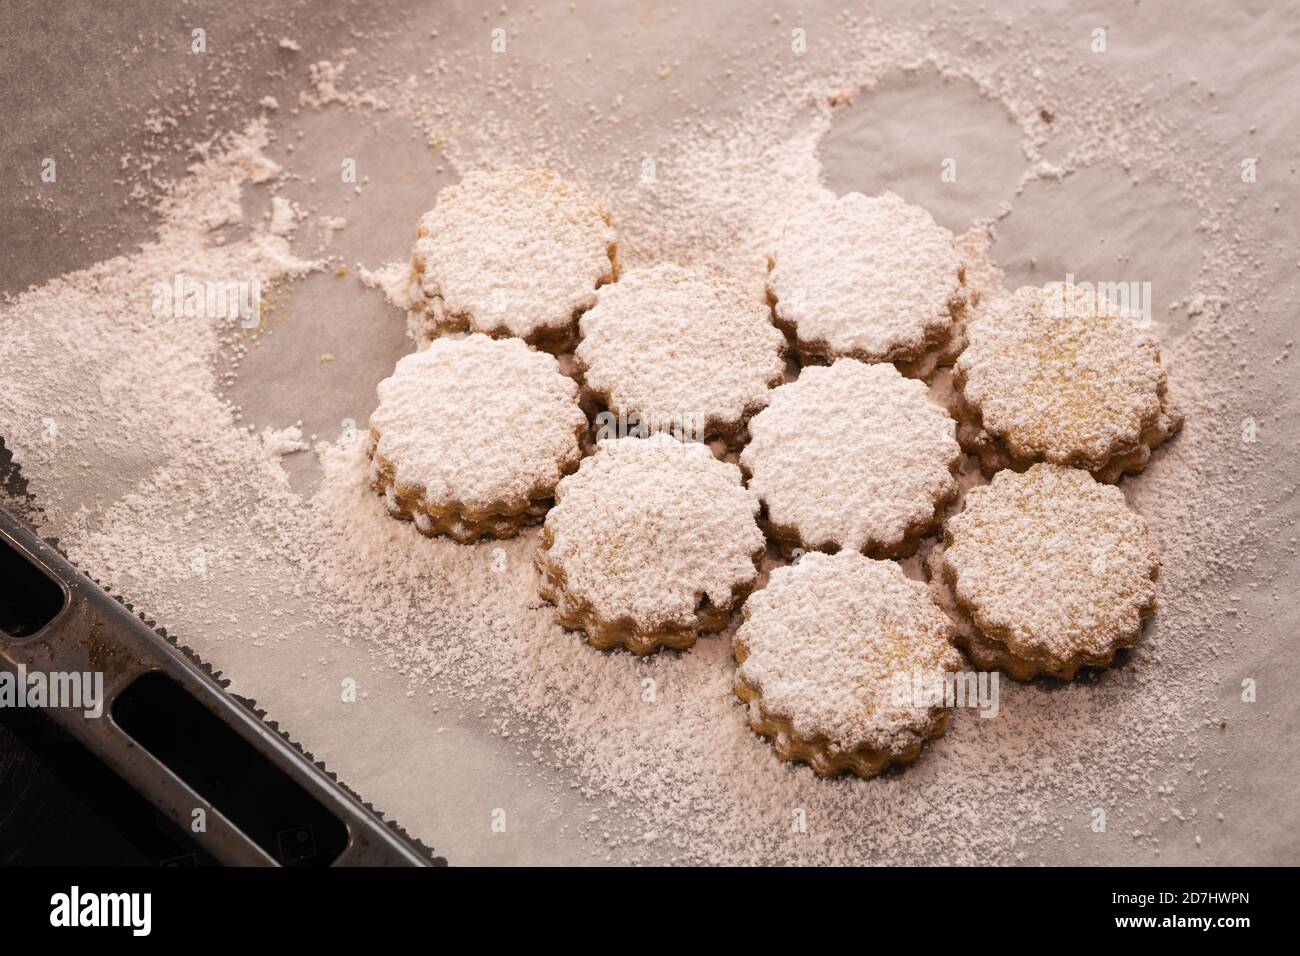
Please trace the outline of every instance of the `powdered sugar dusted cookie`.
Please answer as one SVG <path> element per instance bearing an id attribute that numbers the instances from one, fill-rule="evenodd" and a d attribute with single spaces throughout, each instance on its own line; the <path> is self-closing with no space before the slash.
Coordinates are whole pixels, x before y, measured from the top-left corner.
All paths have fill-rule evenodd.
<path id="1" fill-rule="evenodd" d="M 827 361 L 844 355 L 868 362 L 916 363 L 929 351 L 943 346 L 963 305 L 963 269 L 950 232 L 936 224 L 929 213 L 888 192 L 873 198 L 851 193 L 812 207 L 791 221 L 771 254 L 768 287 L 778 325 L 795 337 L 801 357 L 806 361 Z"/>
<path id="2" fill-rule="evenodd" d="M 520 337 L 548 351 L 564 351 L 574 344 L 577 317 L 595 303 L 595 288 L 616 278 L 617 241 L 606 210 L 583 187 L 565 181 L 552 171 L 510 168 L 471 172 L 458 184 L 442 190 L 435 207 L 421 218 L 412 257 L 412 276 L 418 291 L 414 307 L 430 336 L 449 330 L 466 330 Z"/>
<path id="3" fill-rule="evenodd" d="M 967 346 L 955 363 L 954 382 L 958 390 L 953 411 L 961 423 L 959 438 L 965 448 L 978 455 L 986 475 L 1008 466 L 1020 470 L 1039 460 L 1088 470 L 1102 481 L 1116 481 L 1123 473 L 1143 470 L 1153 449 L 1181 427 L 1182 416 L 1170 408 L 1166 393 L 1166 377 L 1155 342 L 1136 327 L 1135 320 L 1088 290 L 1062 284 L 1050 290 L 1027 286 L 973 314 L 966 323 Z"/>
<path id="4" fill-rule="evenodd" d="M 868 778 L 892 764 L 908 764 L 918 757 L 924 742 L 945 732 L 951 711 L 904 692 L 919 676 L 926 684 L 963 670 L 964 662 L 951 643 L 953 623 L 931 600 L 924 583 L 907 579 L 897 563 L 866 558 L 857 552 L 847 551 L 832 555 L 809 553 L 796 564 L 774 570 L 766 587 L 750 596 L 733 642 L 738 667 L 735 679 L 736 694 L 747 703 L 750 728 L 773 741 L 781 759 L 809 763 L 818 774 L 828 776 L 847 771 Z"/>
<path id="5" fill-rule="evenodd" d="M 945 410 L 930 400 L 925 384 L 905 377 L 890 364 L 867 365 L 852 359 L 841 359 L 831 366 L 807 366 L 796 381 L 776 389 L 768 406 L 750 421 L 751 440 L 740 456 L 740 464 L 750 476 L 749 486 L 763 501 L 770 530 L 788 554 L 793 548 L 864 551 L 878 557 L 906 555 L 914 551 L 921 537 L 937 523 L 940 510 L 957 495 L 954 471 L 961 455 L 953 421 Z"/>
<path id="6" fill-rule="evenodd" d="M 544 516 L 560 477 L 577 467 L 588 422 L 578 405 L 577 384 L 560 372 L 555 357 L 534 351 L 519 339 L 495 340 L 477 333 L 461 339 L 436 339 L 426 350 L 402 357 L 393 374 L 378 385 L 379 403 L 370 420 L 373 487 L 385 496 L 390 515 L 412 520 L 425 535 L 445 534 L 465 543 L 483 537 L 508 537 Z"/>
<path id="7" fill-rule="evenodd" d="M 743 487 L 738 467 L 715 458 L 707 446 L 658 434 L 645 438 L 633 437 L 603 440 L 575 473 L 562 481 L 556 490 L 556 504 L 546 518 L 536 559 L 542 597 L 558 605 L 558 620 L 567 628 L 584 630 L 592 644 L 600 648 L 624 647 L 639 655 L 665 647 L 681 649 L 693 644 L 698 634 L 722 629 L 754 583 L 765 542 L 755 520 L 759 502 Z"/>
<path id="8" fill-rule="evenodd" d="M 772 386 L 780 382 L 784 369 L 784 337 L 770 322 L 770 309 L 763 303 L 727 286 L 722 277 L 670 264 L 632 271 L 598 291 L 597 304 L 580 318 L 581 342 L 574 353 L 586 387 L 613 412 L 623 417 L 634 415 L 651 423 L 681 421 L 704 432 L 697 437 L 734 439 L 752 414 L 766 404 Z"/>
<path id="9" fill-rule="evenodd" d="M 1118 649 L 1134 645 L 1140 639 L 1143 621 L 1154 612 L 1159 559 L 1146 521 L 1129 508 L 1120 489 L 1096 481 L 1085 471 L 1040 462 L 1023 473 L 1002 470 L 989 485 L 968 491 L 963 511 L 948 520 L 940 569 L 955 598 L 959 621 L 958 640 L 980 668 L 1000 668 L 1013 678 L 1027 680 L 1043 674 L 1071 680 L 1080 666 L 1109 667 Z"/>

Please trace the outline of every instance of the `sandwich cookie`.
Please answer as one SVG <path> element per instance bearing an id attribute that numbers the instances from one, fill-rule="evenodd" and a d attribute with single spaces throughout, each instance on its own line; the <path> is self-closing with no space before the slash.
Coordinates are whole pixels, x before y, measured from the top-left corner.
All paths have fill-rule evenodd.
<path id="1" fill-rule="evenodd" d="M 772 741 L 780 759 L 807 763 L 822 777 L 847 772 L 869 778 L 892 764 L 915 762 L 926 740 L 940 736 L 948 726 L 951 709 L 899 691 L 918 676 L 930 682 L 961 671 L 965 663 L 950 642 L 953 623 L 930 599 L 925 583 L 908 579 L 896 562 L 869 559 L 853 550 L 833 554 L 810 553 L 796 564 L 774 570 L 766 587 L 750 596 L 732 644 L 737 662 L 734 690 L 746 704 L 750 728 Z"/>
<path id="2" fill-rule="evenodd" d="M 749 477 L 749 487 L 763 500 L 767 528 L 788 556 L 795 550 L 858 550 L 875 557 L 897 557 L 914 553 L 922 537 L 935 527 L 944 508 L 958 494 L 954 473 L 962 453 L 955 437 L 956 424 L 942 407 L 931 401 L 927 387 L 888 364 L 867 365 L 852 359 L 841 359 L 831 366 L 804 367 L 798 380 L 774 390 L 770 404 L 750 422 L 751 440 L 740 455 L 740 464 Z"/>
<path id="3" fill-rule="evenodd" d="M 617 283 L 598 289 L 597 304 L 580 319 L 581 341 L 574 354 L 585 386 L 592 395 L 621 420 L 636 420 L 652 431 L 681 429 L 696 440 L 723 439 L 734 446 L 740 441 L 747 420 L 767 403 L 771 387 L 780 383 L 784 370 L 784 338 L 771 322 L 769 306 L 726 284 L 718 275 L 672 265 L 661 265 L 627 272 Z"/>
<path id="4" fill-rule="evenodd" d="M 1182 427 L 1182 417 L 1167 401 L 1167 379 L 1155 341 L 1140 331 L 1133 319 L 1091 292 L 1064 285 L 1054 291 L 1027 286 L 978 310 L 966 321 L 967 346 L 955 362 L 953 412 L 961 424 L 957 436 L 967 450 L 977 455 L 986 476 L 1007 467 L 1022 471 L 1037 460 L 1086 470 L 1102 481 L 1113 482 L 1126 473 L 1142 472 L 1155 448 Z"/>
<path id="5" fill-rule="evenodd" d="M 578 385 L 561 373 L 555 357 L 532 350 L 520 339 L 495 340 L 476 333 L 464 338 L 435 339 L 426 349 L 399 359 L 393 374 L 378 385 L 378 406 L 370 417 L 372 486 L 383 495 L 390 515 L 413 522 L 424 535 L 447 535 L 461 542 L 508 537 L 545 516 L 559 479 L 577 467 L 588 423 L 578 404 Z"/>
<path id="6" fill-rule="evenodd" d="M 856 192 L 812 206 L 786 226 L 770 257 L 767 287 L 777 325 L 793 338 L 803 363 L 825 363 L 846 356 L 866 362 L 896 362 L 905 371 L 933 367 L 927 356 L 944 348 L 965 305 L 963 266 L 950 232 L 937 224 L 929 213 L 889 193 L 870 198 Z"/>
<path id="7" fill-rule="evenodd" d="M 1159 560 L 1151 532 L 1143 518 L 1130 509 L 1120 489 L 1096 481 L 1088 472 L 1040 462 L 1022 473 L 1006 470 L 997 473 L 990 484 L 967 491 L 963 510 L 946 521 L 944 550 L 935 562 L 953 596 L 958 624 L 957 640 L 980 669 L 998 668 L 1019 681 L 1045 675 L 1070 680 L 1080 667 L 1109 667 L 1119 649 L 1134 646 L 1141 636 L 1143 622 L 1154 613 Z"/>
<path id="8" fill-rule="evenodd" d="M 547 515 L 535 561 L 541 576 L 540 595 L 557 606 L 557 620 L 566 628 L 583 631 L 594 646 L 603 649 L 622 647 L 640 655 L 665 647 L 683 649 L 693 644 L 699 634 L 721 630 L 754 584 L 766 541 L 755 520 L 758 500 L 744 488 L 738 467 L 715 458 L 706 444 L 679 441 L 663 433 L 600 441 L 593 455 L 556 488 L 556 505 Z"/>
<path id="9" fill-rule="evenodd" d="M 607 211 L 584 187 L 565 181 L 552 171 L 509 168 L 471 172 L 461 182 L 441 191 L 435 207 L 421 218 L 412 257 L 413 323 L 428 339 L 447 331 L 482 332 L 496 337 L 517 336 L 544 350 L 561 353 L 575 343 L 577 318 L 594 304 L 596 287 L 615 279 L 617 272 L 617 239 Z"/>

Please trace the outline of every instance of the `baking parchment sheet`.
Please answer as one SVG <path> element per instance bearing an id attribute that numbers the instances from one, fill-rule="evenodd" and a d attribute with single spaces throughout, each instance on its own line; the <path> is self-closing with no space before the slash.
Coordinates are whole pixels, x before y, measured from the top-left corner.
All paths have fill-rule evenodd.
<path id="1" fill-rule="evenodd" d="M 386 60 L 394 70 L 420 70 L 426 61 L 399 37 L 438 33 L 440 45 L 482 43 L 489 28 L 477 6 L 275 2 L 201 9 L 151 4 L 144 20 L 87 10 L 78 18 L 20 2 L 5 12 L 4 43 L 22 55 L 5 58 L 5 166 L 28 162 L 83 136 L 68 168 L 75 181 L 40 208 L 13 194 L 3 200 L 4 290 L 9 293 L 129 248 L 149 234 L 148 218 L 129 202 L 119 172 L 75 159 L 132 143 L 158 86 L 190 67 L 166 43 L 202 18 L 245 103 L 270 93 L 292 103 L 307 59 Z M 606 850 L 573 835 L 597 805 L 564 782 L 528 772 L 513 746 L 453 706 L 434 707 L 359 645 L 344 646 L 326 629 L 296 628 L 290 638 L 252 642 L 243 637 L 308 615 L 288 597 L 274 614 L 227 599 L 216 567 L 203 615 L 166 623 L 362 795 L 456 863 L 581 863 L 606 859 Z M 1112 273 L 1118 256 L 1139 264 L 1160 302 L 1185 295 L 1202 267 L 1197 215 L 1168 185 L 1131 181 L 1120 169 L 1086 169 L 1058 183 L 1035 181 L 1016 194 L 1025 166 L 1019 131 L 997 104 L 969 88 L 922 73 L 894 77 L 844 110 L 822 148 L 826 183 L 837 192 L 895 190 L 958 231 L 1010 204 L 995 250 L 1012 286 L 1066 273 Z M 1213 91 L 1213 111 L 1173 94 L 1166 101 L 1171 120 L 1240 142 L 1240 157 L 1261 156 L 1258 187 L 1244 199 L 1271 240 L 1259 248 L 1260 268 L 1277 293 L 1258 316 L 1247 362 L 1271 362 L 1294 334 L 1300 252 L 1297 189 L 1300 10 L 1279 4 L 1154 4 L 1051 2 L 1005 12 L 987 4 L 987 16 L 1040 25 L 1045 43 L 1072 43 L 1086 57 L 1091 30 L 1107 28 L 1109 68 L 1136 85 L 1151 84 L 1154 99 L 1192 84 Z M 298 282 L 275 327 L 244 359 L 229 394 L 252 425 L 280 428 L 300 420 L 305 434 L 335 435 L 346 418 L 363 423 L 374 403 L 374 386 L 409 348 L 401 315 L 372 290 L 319 273 Z M 271 154 L 299 175 L 281 194 L 347 222 L 327 251 L 372 267 L 407 256 L 416 218 L 454 178 L 401 116 L 328 110 L 279 115 Z M 1238 785 L 1224 797 L 1215 863 L 1300 863 L 1294 784 L 1300 779 L 1300 694 L 1276 693 L 1243 723 L 1227 769 Z M 747 33 L 779 11 L 794 24 L 796 8 L 785 4 L 685 7 L 677 17 L 656 16 L 648 3 L 539 6 L 529 26 L 548 55 L 568 56 L 610 31 L 641 30 L 647 42 L 623 49 L 625 67 L 654 71 L 666 55 L 687 63 L 748 42 Z M 1278 689 L 1300 679 L 1293 642 L 1300 620 L 1294 601 L 1279 607 L 1243 581 L 1240 603 L 1270 630 L 1234 644 L 1222 699 L 1236 695 L 1238 675 L 1260 675 Z M 1159 856 L 1116 840 L 1093 844 L 1043 844 L 1025 862 L 1204 862 L 1190 841 L 1170 841 Z M 79 506 L 104 509 L 141 477 L 128 462 L 94 462 L 100 478 L 51 490 L 50 531 Z M 1279 407 L 1256 410 L 1275 449 L 1264 484 L 1280 492 L 1295 482 L 1297 399 L 1293 388 Z M 285 70 L 282 60 L 236 41 L 274 31 L 293 37 L 308 54 Z M 690 102 L 720 116 L 738 106 L 725 84 L 700 82 L 687 88 Z M 47 39 L 60 31 L 96 37 L 83 57 L 52 58 Z M 369 178 L 362 197 L 338 180 L 335 156 L 354 156 Z M 317 477 L 314 455 L 286 458 L 295 489 L 308 493 Z M 808 31 L 833 30 L 837 3 L 799 8 Z M 687 105 L 631 94 L 623 109 L 644 117 Z M 960 189 L 944 188 L 933 157 L 964 156 Z M 1288 526 L 1298 517 L 1293 495 L 1277 495 L 1262 520 Z M 1285 571 L 1275 584 L 1299 585 L 1293 547 L 1265 558 Z M 941 17 L 946 11 L 899 3 L 871 5 L 884 14 Z M 363 693 L 353 707 L 336 706 L 339 682 L 359 675 Z M 490 808 L 510 807 L 508 832 L 492 832 Z M 584 81 L 604 98 L 617 78 L 594 74 Z M 245 193 L 250 220 L 261 217 L 266 195 Z M 1224 501 L 1244 521 L 1258 501 Z M 99 70 L 117 79 L 99 90 Z M 968 16 L 984 8 L 954 4 Z M 304 253 L 316 237 L 304 229 Z"/>

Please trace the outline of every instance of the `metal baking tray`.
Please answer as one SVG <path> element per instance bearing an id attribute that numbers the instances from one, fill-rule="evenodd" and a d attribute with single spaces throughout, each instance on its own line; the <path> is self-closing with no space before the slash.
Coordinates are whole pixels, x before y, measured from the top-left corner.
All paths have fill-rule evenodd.
<path id="1" fill-rule="evenodd" d="M 134 788 L 215 860 L 228 865 L 273 866 L 427 866 L 447 863 L 366 805 L 247 702 L 228 692 L 220 676 L 166 633 L 76 569 L 57 549 L 8 512 L 0 510 L 0 666 L 40 705 L 36 687 L 52 675 L 79 675 L 86 683 L 79 706 L 41 706 L 44 714 Z"/>

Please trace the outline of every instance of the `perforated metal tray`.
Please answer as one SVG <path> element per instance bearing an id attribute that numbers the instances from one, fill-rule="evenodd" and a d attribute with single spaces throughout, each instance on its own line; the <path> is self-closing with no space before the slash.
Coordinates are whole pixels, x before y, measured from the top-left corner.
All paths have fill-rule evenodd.
<path id="1" fill-rule="evenodd" d="M 0 510 L 0 555 L 5 563 L 0 599 L 8 612 L 0 623 L 0 667 L 14 674 L 102 674 L 102 714 L 88 717 L 84 708 L 46 707 L 43 712 L 146 798 L 215 859 L 229 865 L 275 866 L 302 862 L 303 856 L 284 840 L 286 832 L 337 847 L 329 856 L 334 866 L 426 866 L 446 863 L 363 803 L 248 703 L 228 693 L 218 675 L 171 637 L 82 574 L 54 547 L 9 513 Z M 200 752 L 179 754 L 174 734 L 164 747 L 161 722 L 186 719 L 197 729 L 187 744 Z M 121 704 L 140 700 L 147 685 L 166 688 L 167 709 L 159 715 Z M 297 806 L 298 826 L 275 831 L 273 807 Z M 231 785 L 230 775 L 251 767 L 255 775 Z M 235 752 L 241 760 L 223 767 L 214 763 Z M 121 718 L 133 709 L 134 734 Z"/>

